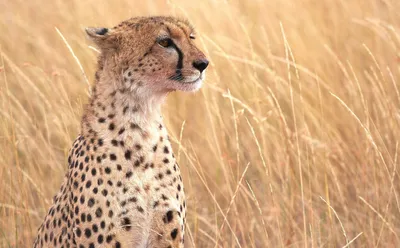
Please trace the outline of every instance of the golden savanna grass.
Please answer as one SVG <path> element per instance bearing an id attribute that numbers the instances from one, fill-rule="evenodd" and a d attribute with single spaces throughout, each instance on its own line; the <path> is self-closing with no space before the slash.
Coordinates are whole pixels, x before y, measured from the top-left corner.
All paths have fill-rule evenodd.
<path id="1" fill-rule="evenodd" d="M 166 122 L 183 175 L 188 202 L 188 230 L 185 241 L 188 247 L 400 247 L 400 108 L 400 0 L 301 0 L 227 1 L 221 0 L 187 1 L 100 1 L 89 0 L 45 1 L 2 0 L 0 7 L 0 247 L 30 247 L 38 227 L 47 211 L 67 169 L 67 153 L 80 128 L 80 118 L 89 94 L 89 86 L 94 80 L 96 51 L 91 48 L 83 32 L 85 26 L 112 26 L 132 16 L 168 14 L 188 18 L 198 29 L 197 43 L 211 60 L 204 87 L 196 94 L 177 92 L 170 95 L 164 110 Z"/>

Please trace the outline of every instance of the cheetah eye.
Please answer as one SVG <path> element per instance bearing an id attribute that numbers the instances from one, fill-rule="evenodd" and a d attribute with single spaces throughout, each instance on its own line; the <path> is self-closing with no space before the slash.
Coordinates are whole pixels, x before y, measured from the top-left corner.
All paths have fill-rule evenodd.
<path id="1" fill-rule="evenodd" d="M 192 33 L 189 37 L 191 39 L 195 39 L 195 37 Z"/>
<path id="2" fill-rule="evenodd" d="M 171 46 L 172 44 L 172 40 L 169 38 L 165 38 L 158 41 L 158 43 L 159 45 L 166 48 Z"/>

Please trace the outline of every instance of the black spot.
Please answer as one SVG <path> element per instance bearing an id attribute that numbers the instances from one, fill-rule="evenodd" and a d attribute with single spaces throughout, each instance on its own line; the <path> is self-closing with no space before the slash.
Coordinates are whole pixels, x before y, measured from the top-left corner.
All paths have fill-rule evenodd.
<path id="1" fill-rule="evenodd" d="M 86 228 L 85 231 L 85 236 L 88 238 L 92 237 L 91 236 L 91 230 L 88 228 Z"/>
<path id="2" fill-rule="evenodd" d="M 123 114 L 126 114 L 127 110 L 128 112 L 129 106 L 128 105 L 124 107 L 123 110 Z M 131 127 L 132 127 L 132 126 L 131 125 Z"/>
<path id="3" fill-rule="evenodd" d="M 98 226 L 95 224 L 93 224 L 92 227 L 93 232 L 97 233 L 98 231 Z"/>
<path id="4" fill-rule="evenodd" d="M 168 162 L 169 164 L 169 162 L 168 158 L 164 158 L 163 162 L 167 164 Z"/>
<path id="5" fill-rule="evenodd" d="M 117 164 L 117 170 L 121 171 L 122 170 L 122 166 L 119 164 Z"/>
<path id="6" fill-rule="evenodd" d="M 112 146 L 113 145 L 114 146 L 118 146 L 118 141 L 114 139 L 111 141 Z"/>
<path id="7" fill-rule="evenodd" d="M 153 148 L 153 150 L 155 153 L 157 149 L 157 145 L 156 144 Z"/>
<path id="8" fill-rule="evenodd" d="M 97 241 L 100 245 L 101 244 L 103 243 L 103 239 L 104 239 L 102 234 L 100 234 L 97 239 Z"/>
<path id="9" fill-rule="evenodd" d="M 111 243 L 112 239 L 113 239 L 111 235 L 108 235 L 106 238 L 106 242 L 109 243 Z"/>
<path id="10" fill-rule="evenodd" d="M 121 248 L 121 246 L 120 242 L 117 241 L 115 244 L 115 248 Z"/>
<path id="11" fill-rule="evenodd" d="M 95 248 L 94 243 L 90 243 L 89 246 L 89 248 Z"/>
<path id="12" fill-rule="evenodd" d="M 138 124 L 134 123 L 131 123 L 130 126 L 131 129 L 139 129 L 140 127 L 139 128 Z"/>
<path id="13" fill-rule="evenodd" d="M 111 173 L 111 169 L 108 167 L 106 167 L 105 170 L 106 173 L 109 174 Z"/>
<path id="14" fill-rule="evenodd" d="M 141 150 L 142 146 L 140 144 L 136 144 L 135 146 L 137 150 Z"/>
<path id="15" fill-rule="evenodd" d="M 81 221 L 84 222 L 86 221 L 86 215 L 87 214 L 83 213 L 81 215 Z"/>
<path id="16" fill-rule="evenodd" d="M 125 153 L 125 158 L 128 160 L 132 159 L 131 158 L 131 151 L 129 150 L 128 149 Z"/>
<path id="17" fill-rule="evenodd" d="M 103 145 L 103 140 L 101 139 L 98 140 L 98 145 L 101 146 Z"/>
<path id="18" fill-rule="evenodd" d="M 91 173 L 94 177 L 95 176 L 97 171 L 96 170 L 94 167 L 91 171 Z"/>
<path id="19" fill-rule="evenodd" d="M 88 206 L 91 207 L 94 205 L 95 201 L 93 198 L 90 198 L 88 201 Z"/>
<path id="20" fill-rule="evenodd" d="M 177 228 L 173 229 L 173 231 L 171 232 L 171 236 L 174 241 L 175 239 L 176 238 L 178 233 L 178 229 Z"/>
<path id="21" fill-rule="evenodd" d="M 112 131 L 113 130 L 115 129 L 115 124 L 114 123 L 110 123 L 109 127 L 107 128 Z"/>
<path id="22" fill-rule="evenodd" d="M 133 172 L 132 171 L 128 171 L 126 174 L 126 177 L 129 178 L 133 175 Z"/>
<path id="23" fill-rule="evenodd" d="M 164 223 L 170 223 L 172 221 L 173 217 L 173 210 L 172 212 L 171 210 L 167 212 L 163 219 Z"/>
<path id="24" fill-rule="evenodd" d="M 138 206 L 137 209 L 140 213 L 143 213 L 144 211 L 144 209 L 140 206 Z"/>
<path id="25" fill-rule="evenodd" d="M 91 186 L 91 181 L 89 179 L 86 184 L 86 188 L 90 188 Z"/>
<path id="26" fill-rule="evenodd" d="M 102 216 L 102 210 L 99 206 L 99 209 L 98 207 L 95 213 L 96 217 L 99 218 Z"/>
<path id="27" fill-rule="evenodd" d="M 104 123 L 105 122 L 105 118 L 99 118 L 98 121 L 100 123 Z"/>
<path id="28" fill-rule="evenodd" d="M 167 154 L 169 153 L 169 150 L 167 146 L 165 146 L 164 149 L 164 153 Z"/>
<path id="29" fill-rule="evenodd" d="M 77 237 L 80 237 L 81 235 L 81 231 L 79 227 L 78 229 L 77 227 L 76 232 Z M 47 235 L 46 233 L 45 237 L 46 243 L 47 241 Z"/>
<path id="30" fill-rule="evenodd" d="M 103 196 L 107 196 L 108 192 L 107 189 L 103 189 L 102 192 Z"/>
<path id="31" fill-rule="evenodd" d="M 121 224 L 126 231 L 129 231 L 131 228 L 131 222 L 129 218 L 128 217 L 124 217 L 126 218 L 123 218 Z"/>
<path id="32" fill-rule="evenodd" d="M 110 160 L 115 161 L 117 158 L 115 154 L 110 154 Z"/>
<path id="33" fill-rule="evenodd" d="M 118 133 L 120 136 L 123 132 L 124 134 L 125 129 L 123 126 L 119 131 Z"/>

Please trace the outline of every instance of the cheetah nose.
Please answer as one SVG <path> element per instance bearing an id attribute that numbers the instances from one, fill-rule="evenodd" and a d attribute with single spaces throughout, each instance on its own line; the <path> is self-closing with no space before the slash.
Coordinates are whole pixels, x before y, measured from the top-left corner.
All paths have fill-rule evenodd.
<path id="1" fill-rule="evenodd" d="M 194 61 L 192 65 L 193 65 L 193 67 L 197 69 L 201 72 L 205 70 L 207 67 L 209 63 L 210 62 L 206 59 L 202 59 Z"/>

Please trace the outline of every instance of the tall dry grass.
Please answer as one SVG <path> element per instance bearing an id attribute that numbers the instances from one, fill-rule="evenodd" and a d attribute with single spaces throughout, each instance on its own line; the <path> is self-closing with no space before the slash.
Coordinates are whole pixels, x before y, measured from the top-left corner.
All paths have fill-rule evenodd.
<path id="1" fill-rule="evenodd" d="M 173 93 L 164 109 L 165 117 L 182 170 L 188 201 L 188 222 L 186 247 L 400 247 L 400 177 L 399 173 L 400 99 L 400 2 L 396 0 L 287 0 L 239 1 L 207 0 L 199 2 L 183 1 L 96 1 L 92 0 L 48 1 L 2 0 L 0 6 L 0 247 L 29 247 L 67 168 L 66 161 L 67 150 L 78 133 L 83 104 L 87 102 L 89 87 L 74 55 L 79 61 L 90 83 L 93 82 L 96 52 L 89 48 L 83 30 L 85 26 L 111 26 L 132 16 L 161 14 L 184 16 L 191 20 L 198 29 L 198 43 L 212 61 L 204 88 L 196 94 Z M 56 26 L 72 50 L 72 54 L 57 31 Z"/>

